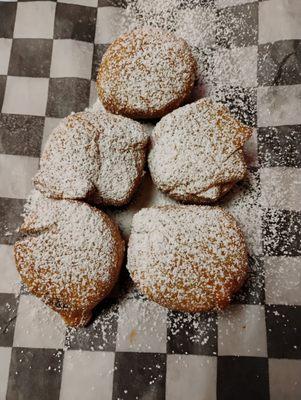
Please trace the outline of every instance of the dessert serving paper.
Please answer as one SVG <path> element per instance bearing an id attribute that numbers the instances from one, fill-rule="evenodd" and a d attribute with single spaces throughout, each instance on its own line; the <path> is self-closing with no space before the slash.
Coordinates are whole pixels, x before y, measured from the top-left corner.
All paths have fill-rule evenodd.
<path id="1" fill-rule="evenodd" d="M 47 400 L 141 399 L 148 400 L 210 400 L 247 399 L 296 400 L 301 398 L 301 128 L 301 0 L 277 0 L 255 1 L 250 0 L 166 1 L 131 1 L 130 13 L 123 1 L 105 0 L 68 0 L 64 1 L 0 1 L 0 356 L 0 399 Z M 141 297 L 133 288 L 125 270 L 116 289 L 95 311 L 95 321 L 90 325 L 77 331 L 66 328 L 60 318 L 19 285 L 13 257 L 13 245 L 19 235 L 16 229 L 21 224 L 23 205 L 32 187 L 31 180 L 38 169 L 41 152 L 49 135 L 64 116 L 90 107 L 99 108 L 95 84 L 97 67 L 106 48 L 125 29 L 127 17 L 136 12 L 138 23 L 154 18 L 155 25 L 171 28 L 191 43 L 201 66 L 206 64 L 207 69 L 199 72 L 203 78 L 195 93 L 209 95 L 226 103 L 238 118 L 254 127 L 254 135 L 245 148 L 248 162 L 248 177 L 234 187 L 220 203 L 237 218 L 245 234 L 250 254 L 250 277 L 227 310 L 219 313 L 188 315 L 169 311 Z M 147 172 L 142 183 L 129 206 L 118 209 L 106 209 L 117 220 L 125 237 L 129 234 L 132 215 L 142 207 L 173 202 L 153 187 Z M 212 28 L 217 15 L 227 21 L 214 36 Z M 177 13 L 164 18 L 173 1 L 180 5 Z"/>

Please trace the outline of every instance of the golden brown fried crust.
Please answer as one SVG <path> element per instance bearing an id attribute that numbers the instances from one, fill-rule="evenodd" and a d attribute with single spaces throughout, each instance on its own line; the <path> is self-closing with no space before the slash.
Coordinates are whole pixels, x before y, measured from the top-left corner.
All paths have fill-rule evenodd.
<path id="1" fill-rule="evenodd" d="M 52 132 L 41 158 L 40 169 L 33 179 L 35 188 L 48 197 L 59 200 L 68 199 L 85 200 L 93 204 L 98 204 L 114 206 L 122 206 L 128 203 L 141 181 L 143 174 L 148 136 L 141 124 L 126 118 L 108 113 L 97 113 L 85 111 L 70 115 Z"/>
<path id="2" fill-rule="evenodd" d="M 134 281 L 136 285 L 143 294 L 151 300 L 168 309 L 175 311 L 194 313 L 214 311 L 222 310 L 228 307 L 234 294 L 238 292 L 246 281 L 248 274 L 248 258 L 246 252 L 242 265 L 242 269 L 237 281 L 230 284 L 225 282 L 223 285 L 223 291 L 216 292 L 214 299 L 210 299 L 209 294 L 206 302 L 197 304 L 193 299 L 189 300 L 184 300 L 180 302 L 167 296 L 158 296 L 158 294 L 154 295 L 153 292 L 142 286 L 135 279 L 135 274 L 132 275 Z M 178 287 L 177 290 L 183 290 L 183 287 Z"/>
<path id="3" fill-rule="evenodd" d="M 127 191 L 127 196 L 120 201 L 111 197 L 108 204 L 108 198 L 105 202 L 97 193 L 94 192 L 86 196 L 86 200 L 93 205 L 93 204 L 98 205 L 107 205 L 115 207 L 121 207 L 127 205 L 140 185 L 144 175 L 145 160 L 146 160 L 145 150 L 143 149 L 137 157 L 136 159 L 137 177 L 132 183 L 131 189 Z"/>
<path id="4" fill-rule="evenodd" d="M 174 265 L 170 265 L 170 269 L 166 270 L 166 266 L 160 265 L 160 260 L 164 255 L 157 254 L 155 263 L 150 262 L 148 269 L 141 274 L 139 271 L 139 267 L 133 258 L 133 250 L 131 249 L 128 258 L 128 267 L 133 280 L 141 292 L 151 300 L 162 306 L 175 311 L 188 312 L 192 313 L 223 309 L 228 306 L 234 293 L 240 290 L 246 279 L 248 272 L 248 254 L 243 235 L 235 220 L 230 213 L 222 210 L 226 219 L 227 217 L 228 228 L 234 229 L 236 233 L 236 239 L 241 245 L 241 250 L 239 256 L 239 267 L 232 268 L 234 260 L 230 251 L 227 257 L 227 261 L 223 264 L 224 278 L 219 277 L 217 282 L 214 270 L 209 268 L 202 268 L 201 281 L 207 284 L 196 282 L 194 283 L 199 289 L 195 291 L 190 288 L 188 293 L 183 281 L 181 285 L 181 276 L 175 275 L 175 271 L 181 264 L 192 270 L 199 271 L 200 265 L 194 265 L 190 263 L 189 256 L 180 250 L 177 256 L 177 263 Z M 157 208 L 167 213 L 175 208 L 182 207 L 183 210 L 192 207 L 196 209 L 204 207 L 189 206 L 162 206 Z M 149 286 L 150 281 L 144 275 L 151 273 L 152 268 L 158 269 L 159 275 L 155 274 L 152 279 L 153 285 Z M 147 246 L 150 253 L 150 259 L 153 259 L 152 248 L 152 244 L 143 242 Z M 209 256 L 212 260 L 208 260 L 208 265 L 214 266 L 214 259 L 215 257 L 214 252 Z M 176 235 L 169 231 L 170 240 L 176 239 Z M 133 247 L 134 240 L 131 236 L 129 244 L 129 248 Z M 168 279 L 162 279 L 166 288 L 162 289 L 161 275 Z M 202 292 L 202 302 L 198 300 L 199 290 Z M 185 237 L 181 237 L 181 242 L 185 242 Z M 224 231 L 223 236 L 227 234 Z M 166 250 L 166 246 L 164 246 L 164 251 Z M 155 275 L 158 279 L 154 279 Z"/>
<path id="5" fill-rule="evenodd" d="M 252 136 L 252 129 L 234 118 L 226 107 L 207 98 L 203 98 L 197 102 L 186 105 L 163 117 L 153 130 L 151 137 L 151 146 L 148 158 L 148 163 L 153 182 L 161 190 L 175 200 L 190 204 L 210 204 L 215 202 L 229 191 L 236 182 L 244 178 L 247 173 L 247 166 L 242 149 L 243 144 Z"/>
<path id="6" fill-rule="evenodd" d="M 95 306 L 110 293 L 118 278 L 123 259 L 124 251 L 124 242 L 117 226 L 105 213 L 88 205 L 86 205 L 101 216 L 106 222 L 111 232 L 116 248 L 115 254 L 112 260 L 111 274 L 109 282 L 93 281 L 83 276 L 82 281 L 72 285 L 68 281 L 68 290 L 60 284 L 58 285 L 55 280 L 45 279 L 45 276 L 49 276 L 50 269 L 45 269 L 37 268 L 36 261 L 32 256 L 31 244 L 34 240 L 35 236 L 29 236 L 22 240 L 15 243 L 14 248 L 14 253 L 16 266 L 22 280 L 30 292 L 39 298 L 52 309 L 60 314 L 67 326 L 78 327 L 87 325 L 92 317 L 92 311 Z M 38 232 L 34 232 L 23 224 L 20 230 L 24 233 L 31 235 L 38 234 Z M 87 292 L 84 303 L 81 294 Z M 86 290 L 92 286 L 94 290 Z M 30 262 L 26 264 L 25 263 L 29 258 Z M 72 203 L 78 203 L 74 199 Z"/>
<path id="7" fill-rule="evenodd" d="M 87 201 L 87 204 L 98 206 L 102 205 L 105 206 L 107 205 L 115 207 L 121 207 L 127 205 L 130 201 L 138 188 L 143 178 L 144 173 L 145 159 L 145 154 L 141 151 L 139 163 L 136 163 L 137 169 L 137 178 L 133 181 L 131 189 L 127 192 L 127 196 L 120 200 L 115 199 L 111 198 L 108 205 L 108 199 L 104 200 L 96 193 L 96 189 L 94 189 L 89 193 L 83 197 L 74 198 L 70 199 L 62 194 L 51 195 L 51 198 L 55 200 L 70 200 L 83 201 Z M 46 196 L 49 196 L 49 191 L 42 181 L 41 182 L 38 177 L 33 179 L 34 185 L 36 189 L 37 189 Z"/>
<path id="8" fill-rule="evenodd" d="M 98 94 L 101 101 L 106 110 L 114 114 L 122 115 L 123 116 L 137 120 L 147 120 L 158 119 L 168 114 L 180 106 L 185 103 L 189 96 L 195 81 L 194 75 L 191 80 L 187 82 L 183 91 L 182 95 L 165 106 L 158 110 L 151 109 L 146 112 L 138 111 L 125 106 L 126 107 L 119 107 L 115 101 L 105 100 L 107 99 L 102 98 L 102 90 L 97 85 Z M 99 74 L 101 73 L 101 69 L 99 69 Z"/>
<path id="9" fill-rule="evenodd" d="M 172 65 L 185 63 L 190 69 L 190 73 L 188 78 L 182 80 L 182 89 L 181 93 L 174 93 L 174 98 L 158 108 L 151 105 L 151 99 L 143 96 L 143 101 L 149 104 L 146 111 L 132 106 L 128 103 L 120 103 L 118 93 L 123 90 L 117 86 L 111 91 L 109 96 L 105 94 L 104 87 L 107 81 L 118 82 L 120 76 L 123 69 L 123 64 L 127 59 L 131 63 L 131 59 L 136 57 L 138 51 L 142 51 L 139 45 L 142 36 L 147 42 L 147 38 L 152 35 L 152 31 L 135 30 L 119 37 L 110 45 L 105 54 L 99 67 L 96 83 L 99 98 L 106 110 L 112 113 L 122 115 L 134 119 L 158 119 L 176 109 L 188 99 L 195 82 L 197 73 L 197 65 L 189 46 L 183 39 L 177 39 L 183 44 L 183 48 L 178 55 L 178 60 Z M 172 40 L 177 40 L 175 36 L 169 33 L 164 40 L 168 40 L 168 37 L 172 37 Z M 131 48 L 129 48 L 128 41 L 130 37 L 131 41 Z M 141 68 L 141 65 L 137 63 L 135 68 Z M 180 79 L 176 74 L 175 78 Z M 163 36 L 165 32 L 160 32 Z M 138 41 L 136 36 L 139 37 Z"/>
<path id="10" fill-rule="evenodd" d="M 213 198 L 209 198 L 205 196 L 203 197 L 198 196 L 200 195 L 188 195 L 188 194 L 184 196 L 178 195 L 174 193 L 170 193 L 166 190 L 165 192 L 169 197 L 183 204 L 187 204 L 187 205 L 191 204 L 202 205 L 204 204 L 213 205 L 223 196 L 231 190 L 232 188 L 236 183 L 237 182 L 228 182 L 225 184 L 221 184 L 219 187 L 220 191 L 219 195 Z M 214 188 L 216 187 L 215 185 Z"/>

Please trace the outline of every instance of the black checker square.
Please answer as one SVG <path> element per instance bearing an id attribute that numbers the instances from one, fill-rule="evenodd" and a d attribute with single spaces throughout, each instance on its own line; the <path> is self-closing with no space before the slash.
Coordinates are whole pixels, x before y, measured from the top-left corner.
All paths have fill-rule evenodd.
<path id="1" fill-rule="evenodd" d="M 258 128 L 258 133 L 257 137 L 258 145 L 258 156 L 259 164 L 263 167 L 282 167 L 301 168 L 301 125 L 291 125 L 293 126 L 283 125 L 284 126 L 270 127 L 262 127 Z"/>
<path id="2" fill-rule="evenodd" d="M 197 8 L 200 6 L 205 6 L 210 7 L 208 6 L 213 6 L 215 0 L 203 0 L 193 1 L 193 2 L 190 0 L 182 0 L 177 4 L 179 4 L 178 8 L 181 9 L 190 9 Z"/>
<path id="3" fill-rule="evenodd" d="M 118 308 L 117 304 L 111 304 L 111 300 L 103 300 L 93 311 L 93 321 L 87 326 L 83 328 L 79 328 L 74 332 L 72 328 L 69 335 L 67 331 L 66 340 L 66 345 L 68 349 L 76 350 L 95 351 L 115 351 L 116 347 L 116 340 L 118 324 L 118 314 L 117 312 Z"/>
<path id="4" fill-rule="evenodd" d="M 10 368 L 6 400 L 41 400 L 41 393 L 43 400 L 59 400 L 61 380 L 62 370 L 63 354 L 63 350 L 18 347 L 12 349 L 11 361 Z"/>
<path id="5" fill-rule="evenodd" d="M 301 40 L 283 40 L 281 41 L 277 41 L 273 43 L 268 43 L 259 45 L 258 52 L 258 82 L 260 86 L 289 85 L 301 84 Z"/>
<path id="6" fill-rule="evenodd" d="M 13 114 L 6 114 L 2 113 L 0 116 L 0 153 L 15 155 L 22 155 L 32 157 L 39 157 L 43 135 L 44 123 L 44 117 L 27 115 Z"/>
<path id="7" fill-rule="evenodd" d="M 215 312 L 205 313 L 190 314 L 172 311 L 168 311 L 167 334 L 167 354 L 187 354 L 210 355 L 217 355 L 217 316 Z"/>
<path id="8" fill-rule="evenodd" d="M 127 0 L 98 0 L 98 7 L 117 7 L 126 8 L 127 4 Z"/>
<path id="9" fill-rule="evenodd" d="M 127 400 L 141 399 L 154 400 L 165 400 L 165 387 L 166 365 L 166 354 L 154 353 L 116 352 L 115 357 L 115 369 L 113 383 L 113 393 L 112 400 L 116 400 L 120 399 Z"/>
<path id="10" fill-rule="evenodd" d="M 25 202 L 26 201 L 22 199 L 0 198 L 0 244 L 6 244 L 13 245 L 20 235 L 16 230 L 21 224 L 24 218 L 21 216 Z"/>
<path id="11" fill-rule="evenodd" d="M 217 39 L 219 44 L 224 47 L 228 47 L 231 45 L 238 47 L 245 47 L 259 44 L 258 43 L 258 2 L 251 2 L 253 3 L 241 4 L 230 7 L 226 7 L 219 10 L 220 30 Z"/>
<path id="12" fill-rule="evenodd" d="M 50 117 L 60 118 L 64 118 L 72 112 L 77 112 L 82 111 L 89 106 L 90 84 L 90 80 L 79 78 L 50 78 L 49 84 L 48 99 L 46 114 Z"/>
<path id="13" fill-rule="evenodd" d="M 17 307 L 18 303 L 17 299 L 13 293 L 0 293 L 0 347 L 11 347 L 13 343 L 13 339 L 14 333 L 15 323 L 17 315 Z"/>
<path id="14" fill-rule="evenodd" d="M 219 88 L 216 94 L 216 100 L 219 101 L 228 107 L 233 116 L 238 119 L 245 124 L 250 126 L 255 127 L 257 123 L 257 92 L 256 88 L 245 88 L 233 86 L 228 87 Z"/>
<path id="15" fill-rule="evenodd" d="M 0 111 L 2 108 L 5 92 L 6 84 L 6 79 L 7 81 L 6 75 L 0 75 Z"/>
<path id="16" fill-rule="evenodd" d="M 0 38 L 11 38 L 13 37 L 14 27 L 16 15 L 17 6 L 17 2 L 0 2 L 0 16 L 2 16 L 0 26 Z"/>
<path id="17" fill-rule="evenodd" d="M 271 358 L 301 359 L 301 306 L 279 305 L 265 305 L 266 313 L 267 342 L 268 356 Z"/>
<path id="18" fill-rule="evenodd" d="M 54 39 L 72 39 L 81 41 L 94 42 L 97 11 L 97 9 L 93 7 L 88 7 L 79 5 L 62 3 L 57 3 L 56 9 L 54 31 Z"/>
<path id="19" fill-rule="evenodd" d="M 241 400 L 242 398 L 245 400 L 269 400 L 268 358 L 254 357 L 220 356 L 217 360 L 217 400 Z"/>
<path id="20" fill-rule="evenodd" d="M 269 209 L 263 214 L 262 229 L 263 253 L 267 256 L 301 256 L 301 212 L 299 211 L 283 210 Z"/>
<path id="21" fill-rule="evenodd" d="M 94 47 L 93 57 L 92 72 L 92 80 L 96 80 L 99 66 L 102 60 L 102 58 L 104 54 L 109 46 L 110 45 L 104 44 L 95 44 Z"/>
<path id="22" fill-rule="evenodd" d="M 52 45 L 53 41 L 50 39 L 14 39 L 12 43 L 12 47 L 9 66 L 8 74 L 14 76 L 41 77 L 49 77 L 50 73 L 51 58 L 52 52 Z"/>

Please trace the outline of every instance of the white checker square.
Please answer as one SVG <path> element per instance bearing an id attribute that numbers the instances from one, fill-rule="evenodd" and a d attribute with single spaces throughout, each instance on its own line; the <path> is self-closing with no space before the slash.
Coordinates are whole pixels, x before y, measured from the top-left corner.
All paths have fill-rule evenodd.
<path id="1" fill-rule="evenodd" d="M 31 190 L 32 188 L 32 179 L 35 174 L 38 170 L 39 162 L 38 158 L 23 156 L 0 154 L 0 196 L 4 197 L 20 199 L 25 199 Z"/>
<path id="2" fill-rule="evenodd" d="M 284 167 L 275 167 L 271 168 L 262 168 L 260 172 L 262 196 L 262 203 L 267 208 L 273 208 L 290 210 L 301 211 L 301 202 L 300 198 L 301 188 L 301 169 Z"/>
<path id="3" fill-rule="evenodd" d="M 5 400 L 6 398 L 7 384 L 8 382 L 9 370 L 11 355 L 11 348 L 5 347 L 0 347 L 0 400 Z"/>
<path id="4" fill-rule="evenodd" d="M 19 277 L 16 269 L 13 250 L 13 246 L 9 245 L 4 245 L 0 244 L 0 273 L 1 277 L 0 282 L 0 293 L 18 293 L 19 284 L 18 286 Z"/>
<path id="5" fill-rule="evenodd" d="M 90 94 L 89 103 L 89 107 L 92 107 L 98 99 L 98 96 L 96 87 L 96 83 L 95 81 L 91 81 L 90 86 Z"/>
<path id="6" fill-rule="evenodd" d="M 187 398 L 189 392 L 189 400 L 216 400 L 216 384 L 217 358 L 197 355 L 173 355 L 167 354 L 166 389 L 166 400 L 182 400 Z"/>
<path id="7" fill-rule="evenodd" d="M 2 109 L 2 113 L 22 114 L 29 115 L 44 116 L 46 111 L 49 79 L 47 78 L 38 78 L 22 77 L 8 76 L 7 78 L 6 87 Z"/>
<path id="8" fill-rule="evenodd" d="M 45 348 L 62 348 L 64 345 L 66 327 L 63 321 L 59 315 L 48 307 L 40 300 L 34 296 L 30 295 L 21 295 L 18 310 L 18 315 L 15 328 L 13 346 L 18 347 Z"/>
<path id="9" fill-rule="evenodd" d="M 91 78 L 93 51 L 93 44 L 85 42 L 66 39 L 59 40 L 54 40 L 53 43 L 52 59 L 50 73 L 51 78 L 58 78 L 71 77 L 89 79 Z"/>
<path id="10" fill-rule="evenodd" d="M 41 149 L 43 151 L 47 142 L 48 139 L 53 130 L 57 127 L 62 120 L 62 118 L 56 118 L 46 117 L 45 120 L 44 124 L 43 137 Z"/>
<path id="11" fill-rule="evenodd" d="M 166 329 L 167 310 L 153 302 L 147 301 L 144 302 L 133 299 L 126 299 L 119 307 L 118 329 L 116 347 L 116 351 L 149 352 L 166 353 Z"/>
<path id="12" fill-rule="evenodd" d="M 218 355 L 226 356 L 227 355 L 248 356 L 267 357 L 267 349 L 266 330 L 264 306 L 254 305 L 244 305 L 238 304 L 236 305 L 232 305 L 226 310 L 218 315 Z"/>
<path id="13" fill-rule="evenodd" d="M 257 94 L 258 122 L 258 126 L 263 127 L 268 126 L 291 125 L 297 125 L 301 124 L 301 104 L 300 100 L 301 96 L 301 84 L 297 85 L 266 87 L 258 87 Z"/>
<path id="14" fill-rule="evenodd" d="M 59 0 L 56 2 L 61 3 L 63 3 L 70 4 L 86 6 L 93 7 L 97 7 L 98 3 L 98 0 Z"/>
<path id="15" fill-rule="evenodd" d="M 0 38 L 0 75 L 7 75 L 9 63 L 11 49 L 12 43 L 12 39 Z"/>
<path id="16" fill-rule="evenodd" d="M 301 15 L 300 0 L 275 0 L 271 1 L 264 1 L 259 3 L 259 44 L 284 40 L 297 39 L 301 39 Z"/>
<path id="17" fill-rule="evenodd" d="M 226 86 L 237 86 L 246 88 L 255 87 L 257 86 L 257 46 L 251 46 L 247 47 L 234 47 L 230 49 L 219 49 L 214 53 L 213 68 L 213 80 L 217 85 Z M 242 60 L 247 60 L 247 62 L 242 62 Z"/>
<path id="18" fill-rule="evenodd" d="M 64 355 L 61 389 L 60 392 L 60 400 L 84 400 L 112 400 L 113 381 L 114 361 L 114 352 L 100 352 L 82 351 L 68 350 Z"/>
<path id="19" fill-rule="evenodd" d="M 110 6 L 108 7 L 102 7 L 98 8 L 97 17 L 95 39 L 95 44 L 108 44 L 114 41 L 115 39 L 126 31 L 126 13 L 124 9 L 117 7 Z"/>
<path id="20" fill-rule="evenodd" d="M 14 32 L 14 38 L 51 38 L 53 37 L 56 3 L 51 1 L 33 1 L 29 2 L 18 2 L 17 8 L 15 25 Z"/>
<path id="21" fill-rule="evenodd" d="M 265 288 L 266 304 L 273 304 L 301 305 L 301 257 L 265 257 L 264 261 L 265 275 Z"/>
<path id="22" fill-rule="evenodd" d="M 269 359 L 269 372 L 270 394 L 270 400 L 297 400 L 301 398 L 301 360 L 285 359 Z"/>

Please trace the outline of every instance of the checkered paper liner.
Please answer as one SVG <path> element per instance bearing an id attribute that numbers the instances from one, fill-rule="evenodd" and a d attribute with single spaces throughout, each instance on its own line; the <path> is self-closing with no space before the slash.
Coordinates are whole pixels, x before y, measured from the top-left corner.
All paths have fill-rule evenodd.
<path id="1" fill-rule="evenodd" d="M 23 205 L 31 187 L 31 179 L 38 168 L 41 151 L 52 129 L 67 115 L 93 105 L 96 99 L 95 81 L 97 66 L 108 45 L 120 33 L 112 21 L 123 17 L 123 3 L 112 0 L 66 0 L 62 1 L 0 1 L 0 163 L 0 400 L 139 399 L 195 400 L 232 399 L 301 399 L 301 391 L 301 160 L 301 4 L 299 0 L 215 0 L 216 8 L 226 16 L 236 14 L 242 23 L 228 27 L 239 54 L 236 63 L 248 63 L 249 73 L 246 80 L 235 77 L 235 84 L 240 87 L 243 101 L 250 104 L 251 115 L 243 115 L 246 122 L 253 122 L 257 133 L 252 145 L 249 180 L 238 185 L 237 190 L 252 199 L 255 190 L 255 202 L 264 201 L 254 220 L 248 211 L 244 222 L 247 228 L 250 218 L 256 226 L 257 233 L 250 258 L 250 277 L 246 286 L 235 297 L 233 303 L 226 312 L 199 315 L 186 319 L 179 313 L 170 312 L 148 301 L 139 301 L 133 296 L 121 303 L 111 298 L 96 310 L 96 323 L 71 334 L 54 313 L 45 310 L 41 302 L 23 289 L 15 296 L 15 283 L 18 278 L 14 265 L 12 246 L 17 237 L 16 229 L 20 224 Z M 127 214 L 120 210 L 115 216 L 122 222 L 140 203 L 135 199 Z M 225 198 L 225 206 L 231 205 L 231 200 Z M 140 193 L 148 183 L 147 176 Z M 232 210 L 235 215 L 235 201 Z"/>

